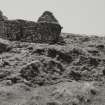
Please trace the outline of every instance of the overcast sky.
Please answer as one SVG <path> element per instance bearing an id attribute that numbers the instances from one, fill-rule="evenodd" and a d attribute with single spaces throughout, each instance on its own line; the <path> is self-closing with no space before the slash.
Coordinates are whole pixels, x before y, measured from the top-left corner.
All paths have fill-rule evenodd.
<path id="1" fill-rule="evenodd" d="M 37 21 L 38 17 L 46 10 L 52 11 L 63 27 L 63 32 L 73 33 L 84 34 L 94 34 L 105 35 L 105 0 L 0 0 L 0 8 L 9 19 L 19 19 L 17 18 L 31 20 Z"/>

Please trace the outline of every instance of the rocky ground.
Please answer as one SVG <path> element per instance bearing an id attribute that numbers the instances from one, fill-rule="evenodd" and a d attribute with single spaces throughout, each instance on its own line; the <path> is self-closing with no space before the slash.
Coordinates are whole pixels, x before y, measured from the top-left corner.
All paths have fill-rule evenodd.
<path id="1" fill-rule="evenodd" d="M 33 43 L 21 42 L 17 42 L 15 41 L 13 42 L 1 39 L 0 40 L 0 105 L 105 105 L 105 37 L 91 36 L 68 34 L 66 34 L 62 33 L 63 40 L 55 44 L 54 43 L 46 44 Z"/>

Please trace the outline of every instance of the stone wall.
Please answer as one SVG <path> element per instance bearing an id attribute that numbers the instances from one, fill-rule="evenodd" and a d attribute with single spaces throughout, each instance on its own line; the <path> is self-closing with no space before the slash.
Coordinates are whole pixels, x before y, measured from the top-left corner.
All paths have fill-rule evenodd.
<path id="1" fill-rule="evenodd" d="M 5 38 L 9 40 L 20 40 L 21 34 L 20 25 L 18 21 L 14 20 L 8 20 L 4 21 L 3 27 L 4 26 L 3 30 L 4 30 L 3 38 Z"/>
<path id="2" fill-rule="evenodd" d="M 29 26 L 24 28 L 23 31 L 24 38 L 26 38 L 26 41 L 38 42 L 42 43 L 40 42 L 48 42 L 55 41 L 55 43 L 58 39 L 61 31 L 61 29 L 60 25 L 56 24 L 46 23 L 37 23 L 33 26 Z"/>
<path id="3" fill-rule="evenodd" d="M 56 42 L 58 39 L 61 32 L 61 28 L 62 29 L 60 25 L 59 24 L 55 22 L 53 23 L 45 21 L 40 21 L 36 22 L 24 20 L 19 19 L 21 20 L 6 20 L 0 21 L 0 37 L 13 41 L 20 41 L 35 42 L 41 43 L 44 42 Z M 52 18 L 50 15 L 49 17 L 50 21 Z"/>
<path id="4" fill-rule="evenodd" d="M 56 42 L 59 37 L 61 30 L 61 26 L 57 24 L 54 24 L 45 22 L 39 23 L 31 22 L 27 22 L 23 21 L 25 22 L 23 23 L 17 20 L 7 20 L 3 22 L 1 22 L 2 24 L 0 26 L 1 26 L 0 31 L 1 29 L 0 33 L 1 31 L 0 35 L 1 37 L 12 41 L 21 41 L 36 42 L 49 42 L 54 41 Z"/>

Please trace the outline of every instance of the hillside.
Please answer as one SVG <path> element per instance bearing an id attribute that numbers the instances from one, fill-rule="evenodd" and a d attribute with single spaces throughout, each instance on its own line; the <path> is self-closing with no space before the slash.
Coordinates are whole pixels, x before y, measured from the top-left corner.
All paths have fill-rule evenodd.
<path id="1" fill-rule="evenodd" d="M 62 33 L 62 40 L 57 43 L 53 44 L 54 43 L 47 44 L 33 43 L 14 41 L 10 41 L 2 39 L 0 39 L 0 105 L 105 105 L 105 37 L 76 35 L 72 34 Z"/>

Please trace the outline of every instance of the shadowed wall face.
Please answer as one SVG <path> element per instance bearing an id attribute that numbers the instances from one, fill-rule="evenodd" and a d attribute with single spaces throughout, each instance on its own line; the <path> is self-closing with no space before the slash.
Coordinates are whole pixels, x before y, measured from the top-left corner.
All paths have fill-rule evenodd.
<path id="1" fill-rule="evenodd" d="M 25 37 L 26 39 L 27 37 L 26 41 L 32 42 L 30 41 L 35 42 L 44 42 L 57 41 L 61 32 L 61 26 L 56 24 L 48 23 L 36 23 L 35 25 L 26 27 L 23 29 L 23 37 L 24 35 L 23 41 Z"/>

